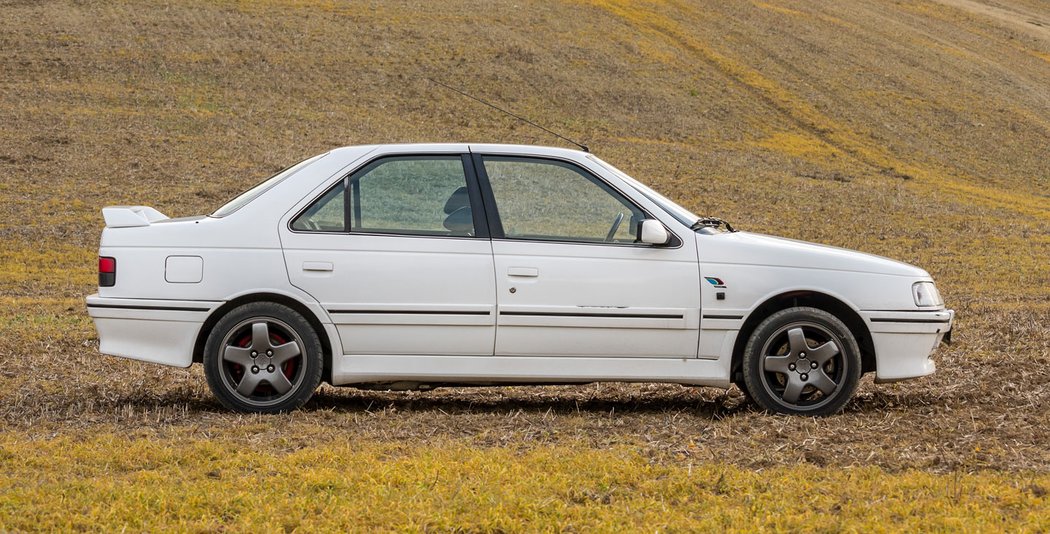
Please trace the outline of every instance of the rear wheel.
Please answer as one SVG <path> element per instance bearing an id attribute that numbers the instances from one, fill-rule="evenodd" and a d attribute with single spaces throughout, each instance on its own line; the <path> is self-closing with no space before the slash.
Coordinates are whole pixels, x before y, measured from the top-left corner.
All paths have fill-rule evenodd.
<path id="1" fill-rule="evenodd" d="M 301 315 L 286 306 L 274 303 L 259 302 L 244 305 L 231 311 L 218 322 L 212 330 L 205 345 L 204 364 L 209 387 L 225 407 L 242 412 L 274 413 L 292 410 L 305 404 L 321 382 L 323 351 L 317 333 Z"/>
<path id="2" fill-rule="evenodd" d="M 805 415 L 827 415 L 839 411 L 851 397 L 857 386 L 861 372 L 860 350 L 854 337 L 847 327 L 834 315 L 816 308 L 796 307 L 776 312 L 759 324 L 750 337 L 744 352 L 743 369 L 747 391 L 758 404 L 770 412 Z"/>

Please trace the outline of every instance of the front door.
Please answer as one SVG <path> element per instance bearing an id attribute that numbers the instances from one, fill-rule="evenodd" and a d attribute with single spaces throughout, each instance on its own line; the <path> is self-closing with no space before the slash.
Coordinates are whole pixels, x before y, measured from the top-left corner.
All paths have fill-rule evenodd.
<path id="1" fill-rule="evenodd" d="M 492 255 L 473 167 L 468 157 L 457 154 L 390 156 L 377 159 L 334 183 L 325 193 L 292 219 L 281 234 L 291 283 L 314 296 L 328 312 L 338 330 L 345 355 L 410 355 L 433 354 L 491 356 L 495 333 L 495 303 Z"/>
<path id="2" fill-rule="evenodd" d="M 699 271 L 694 239 L 677 238 L 666 247 L 637 243 L 637 228 L 650 214 L 595 174 L 570 162 L 553 159 L 481 154 L 473 158 L 490 204 L 489 226 L 492 233 L 498 310 L 495 355 L 502 356 L 627 357 L 696 358 L 699 332 Z"/>

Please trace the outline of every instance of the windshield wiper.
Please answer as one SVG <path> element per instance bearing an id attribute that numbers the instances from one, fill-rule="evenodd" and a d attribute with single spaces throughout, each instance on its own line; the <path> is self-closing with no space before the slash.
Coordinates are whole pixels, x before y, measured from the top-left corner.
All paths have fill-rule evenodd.
<path id="1" fill-rule="evenodd" d="M 730 232 L 737 232 L 729 222 L 717 217 L 701 217 L 691 226 L 691 230 L 696 231 L 705 228 L 714 228 L 723 227 Z"/>

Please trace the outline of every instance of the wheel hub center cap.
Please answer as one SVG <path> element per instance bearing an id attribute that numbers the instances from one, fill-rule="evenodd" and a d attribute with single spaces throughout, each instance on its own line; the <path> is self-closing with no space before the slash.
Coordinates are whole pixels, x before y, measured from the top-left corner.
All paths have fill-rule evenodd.
<path id="1" fill-rule="evenodd" d="M 817 367 L 816 362 L 809 360 L 805 357 L 801 357 L 794 362 L 794 367 L 795 368 L 791 369 L 800 375 L 804 375 L 810 373 L 813 369 Z"/>
<path id="2" fill-rule="evenodd" d="M 261 370 L 270 373 L 274 372 L 275 366 L 272 362 L 272 358 L 261 354 L 255 358 L 254 357 L 255 367 Z"/>

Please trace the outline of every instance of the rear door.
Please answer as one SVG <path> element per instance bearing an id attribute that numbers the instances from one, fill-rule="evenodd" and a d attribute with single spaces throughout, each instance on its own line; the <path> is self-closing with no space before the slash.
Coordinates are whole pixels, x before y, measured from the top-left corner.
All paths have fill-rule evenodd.
<path id="1" fill-rule="evenodd" d="M 651 203 L 639 198 L 633 200 L 598 174 L 576 162 L 555 158 L 480 152 L 473 157 L 488 205 L 495 267 L 498 310 L 495 354 L 513 356 L 696 358 L 699 338 L 699 271 L 694 239 L 675 238 L 668 246 L 643 245 L 636 240 L 639 221 L 654 217 Z"/>
<path id="2" fill-rule="evenodd" d="M 291 283 L 314 296 L 325 308 L 336 325 L 345 354 L 372 355 L 493 355 L 495 328 L 495 288 L 491 247 L 473 167 L 462 146 L 410 153 L 389 154 L 378 157 L 347 176 L 334 178 L 326 190 L 288 218 L 280 230 Z"/>

